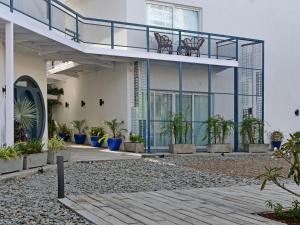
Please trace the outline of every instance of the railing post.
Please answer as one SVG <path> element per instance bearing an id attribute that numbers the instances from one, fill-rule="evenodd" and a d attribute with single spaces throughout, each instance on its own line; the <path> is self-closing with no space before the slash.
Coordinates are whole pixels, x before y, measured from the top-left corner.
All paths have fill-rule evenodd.
<path id="1" fill-rule="evenodd" d="M 150 52 L 150 30 L 148 25 L 146 29 L 146 34 L 147 48 L 147 52 Z"/>
<path id="2" fill-rule="evenodd" d="M 179 48 L 178 46 L 179 50 L 179 53 L 182 54 L 182 34 L 180 30 L 179 32 Z M 178 53 L 177 52 L 177 54 L 178 54 Z"/>
<path id="3" fill-rule="evenodd" d="M 14 8 L 14 0 L 10 0 L 10 11 L 13 12 Z"/>
<path id="4" fill-rule="evenodd" d="M 114 49 L 114 22 L 111 22 L 111 49 Z"/>
<path id="5" fill-rule="evenodd" d="M 58 198 L 61 199 L 65 197 L 64 186 L 64 161 L 63 156 L 57 156 L 57 167 L 58 183 Z"/>
<path id="6" fill-rule="evenodd" d="M 211 34 L 208 34 L 208 58 L 211 58 Z"/>
<path id="7" fill-rule="evenodd" d="M 52 28 L 52 11 L 51 4 L 52 6 L 51 1 L 52 0 L 48 0 L 48 12 L 49 26 L 49 30 L 53 29 Z"/>
<path id="8" fill-rule="evenodd" d="M 79 21 L 78 14 L 76 14 L 76 41 L 79 42 L 80 41 L 79 34 Z"/>
<path id="9" fill-rule="evenodd" d="M 150 59 L 148 59 L 146 60 L 147 78 L 147 142 L 146 140 L 147 146 L 147 153 L 151 153 L 151 133 L 150 135 L 151 129 L 151 88 L 150 84 L 151 80 L 151 63 Z"/>

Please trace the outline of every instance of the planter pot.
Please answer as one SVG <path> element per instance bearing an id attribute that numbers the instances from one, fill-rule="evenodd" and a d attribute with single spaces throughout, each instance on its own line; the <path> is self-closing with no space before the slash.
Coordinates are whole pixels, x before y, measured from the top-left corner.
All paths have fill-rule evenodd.
<path id="1" fill-rule="evenodd" d="M 108 148 L 113 151 L 118 151 L 122 142 L 122 139 L 118 138 L 109 138 L 107 141 Z"/>
<path id="2" fill-rule="evenodd" d="M 25 155 L 23 161 L 23 168 L 24 170 L 33 168 L 45 166 L 47 164 L 47 160 L 48 152 L 41 152 L 43 153 L 39 153 L 33 154 Z"/>
<path id="3" fill-rule="evenodd" d="M 0 174 L 10 173 L 18 171 L 21 171 L 23 168 L 23 156 L 19 157 L 21 158 L 12 159 L 8 160 L 0 159 Z"/>
<path id="4" fill-rule="evenodd" d="M 267 144 L 245 144 L 244 147 L 245 151 L 251 153 L 266 153 L 270 152 L 269 145 Z"/>
<path id="5" fill-rule="evenodd" d="M 86 140 L 86 135 L 84 134 L 75 134 L 74 137 L 75 143 L 78 144 L 84 144 Z"/>
<path id="6" fill-rule="evenodd" d="M 66 143 L 69 139 L 71 137 L 66 134 L 67 133 L 61 132 L 60 132 L 59 131 L 58 136 L 64 140 Z"/>
<path id="7" fill-rule="evenodd" d="M 280 149 L 281 147 L 282 141 L 272 141 L 272 149 L 277 148 L 275 149 Z"/>
<path id="8" fill-rule="evenodd" d="M 98 142 L 98 141 L 100 137 L 98 136 L 91 136 L 90 139 L 92 148 L 93 147 L 101 147 L 101 143 Z"/>
<path id="9" fill-rule="evenodd" d="M 64 160 L 64 162 L 70 161 L 71 151 L 69 150 L 61 150 L 63 151 L 58 151 L 56 152 L 52 151 L 48 151 L 47 163 L 50 164 L 56 164 L 57 162 L 57 156 L 63 156 Z"/>
<path id="10" fill-rule="evenodd" d="M 146 152 L 145 151 L 144 145 L 145 144 L 141 143 L 125 142 L 124 145 L 124 150 L 127 152 L 142 153 Z"/>
<path id="11" fill-rule="evenodd" d="M 193 144 L 173 144 L 169 145 L 170 152 L 174 154 L 191 154 L 196 153 L 196 146 Z"/>
<path id="12" fill-rule="evenodd" d="M 207 149 L 209 153 L 228 153 L 232 152 L 231 145 L 229 144 L 211 144 L 207 146 Z"/>

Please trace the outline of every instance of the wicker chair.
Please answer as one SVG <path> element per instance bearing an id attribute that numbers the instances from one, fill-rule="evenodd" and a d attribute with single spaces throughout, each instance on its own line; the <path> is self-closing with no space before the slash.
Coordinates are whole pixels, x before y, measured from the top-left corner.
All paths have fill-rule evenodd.
<path id="1" fill-rule="evenodd" d="M 205 39 L 201 37 L 193 37 L 190 39 L 188 38 L 184 39 L 183 43 L 186 50 L 186 55 L 191 56 L 192 56 L 193 53 L 195 53 L 197 57 L 200 57 L 200 49 L 203 44 L 205 41 Z"/>
<path id="2" fill-rule="evenodd" d="M 171 40 L 170 40 L 168 36 L 164 35 L 161 35 L 157 32 L 155 32 L 154 35 L 157 42 L 158 47 L 157 52 L 160 53 L 164 53 L 162 52 L 166 51 L 170 54 L 174 53 L 173 52 L 173 44 Z"/>

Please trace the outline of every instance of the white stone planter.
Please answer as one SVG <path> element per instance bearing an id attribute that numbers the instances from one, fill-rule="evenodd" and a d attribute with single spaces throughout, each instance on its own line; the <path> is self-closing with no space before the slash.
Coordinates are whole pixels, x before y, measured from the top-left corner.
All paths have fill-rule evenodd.
<path id="1" fill-rule="evenodd" d="M 69 150 L 62 150 L 60 151 L 48 151 L 48 155 L 47 162 L 49 164 L 56 164 L 57 162 L 57 156 L 63 156 L 64 160 L 64 162 L 70 161 L 71 153 L 71 151 Z"/>
<path id="2" fill-rule="evenodd" d="M 171 144 L 170 146 L 169 144 L 169 149 L 171 153 L 176 154 L 192 154 L 196 153 L 196 146 L 193 144 Z"/>
<path id="3" fill-rule="evenodd" d="M 124 151 L 129 152 L 139 153 L 143 153 L 145 152 L 144 145 L 143 143 L 137 143 L 129 142 L 125 142 L 124 145 Z"/>
<path id="4" fill-rule="evenodd" d="M 231 145 L 229 144 L 211 144 L 207 146 L 207 149 L 209 153 L 228 153 L 232 152 Z"/>
<path id="5" fill-rule="evenodd" d="M 21 171 L 23 168 L 23 156 L 20 157 L 15 159 L 6 160 L 2 159 L 0 159 L 0 174 L 10 173 L 12 172 Z"/>
<path id="6" fill-rule="evenodd" d="M 29 154 L 24 156 L 23 164 L 23 168 L 24 170 L 32 168 L 41 167 L 46 165 L 47 163 L 47 157 L 48 153 L 46 152 L 41 152 L 43 153 Z"/>
<path id="7" fill-rule="evenodd" d="M 268 144 L 246 144 L 244 145 L 244 149 L 246 152 L 253 153 L 266 153 L 270 152 L 270 149 Z"/>

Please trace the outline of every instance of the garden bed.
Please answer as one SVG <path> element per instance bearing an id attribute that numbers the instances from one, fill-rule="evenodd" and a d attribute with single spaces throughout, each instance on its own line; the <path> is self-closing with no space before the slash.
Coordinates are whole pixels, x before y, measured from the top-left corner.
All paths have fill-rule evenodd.
<path id="1" fill-rule="evenodd" d="M 275 216 L 274 213 L 263 213 L 258 215 L 260 215 L 260 216 L 276 221 L 284 223 L 288 225 L 300 225 L 300 220 L 298 219 L 281 219 Z"/>

